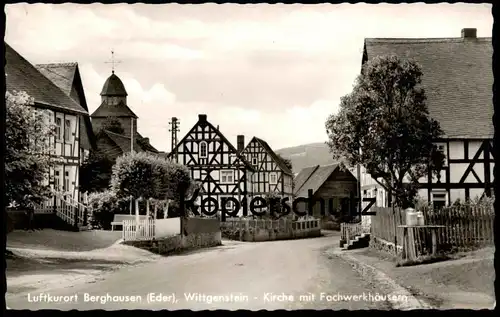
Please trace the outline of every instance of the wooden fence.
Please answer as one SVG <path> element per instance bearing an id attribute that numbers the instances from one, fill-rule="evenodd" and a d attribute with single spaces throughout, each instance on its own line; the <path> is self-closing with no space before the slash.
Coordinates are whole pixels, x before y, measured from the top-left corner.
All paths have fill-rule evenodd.
<path id="1" fill-rule="evenodd" d="M 450 251 L 454 249 L 467 249 L 491 245 L 494 245 L 494 235 L 493 231 L 494 219 L 494 212 L 493 207 L 465 206 L 443 208 L 439 210 L 422 210 L 424 216 L 424 226 L 409 228 L 409 234 L 414 242 L 415 252 L 417 256 L 431 253 L 432 244 L 431 229 L 425 226 L 430 225 L 444 226 L 445 227 L 436 229 L 437 251 Z M 400 247 L 403 242 L 403 229 L 396 226 L 406 225 L 406 220 L 405 212 L 399 209 L 385 208 L 377 207 L 372 210 L 377 212 L 375 216 L 371 216 L 371 237 L 382 239 L 390 243 L 394 243 L 395 234 Z"/>
<path id="2" fill-rule="evenodd" d="M 373 207 L 369 210 L 377 213 L 375 214 L 377 215 L 371 216 L 371 238 L 376 238 L 384 240 L 393 244 L 396 236 L 397 240 L 397 244 L 400 245 L 403 240 L 403 231 L 401 228 L 397 228 L 397 226 L 404 225 L 405 223 L 404 219 L 405 215 L 400 209 L 395 209 L 384 207 Z"/>
<path id="3" fill-rule="evenodd" d="M 456 207 L 451 207 L 440 210 L 422 210 L 423 212 L 426 225 L 442 225 L 446 227 L 437 229 L 437 242 L 439 246 L 446 249 L 455 247 L 462 248 L 478 247 L 492 245 L 494 244 L 494 234 L 493 230 L 494 222 L 494 211 L 493 206 L 489 207 L 479 206 L 460 206 Z M 416 244 L 423 244 L 422 240 L 427 240 L 429 234 L 421 233 L 416 235 Z"/>

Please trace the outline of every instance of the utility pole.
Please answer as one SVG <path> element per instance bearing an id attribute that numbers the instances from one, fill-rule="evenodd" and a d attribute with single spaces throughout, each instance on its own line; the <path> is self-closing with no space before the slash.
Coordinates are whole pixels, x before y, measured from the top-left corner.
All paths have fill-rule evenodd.
<path id="1" fill-rule="evenodd" d="M 181 131 L 180 130 L 179 127 L 180 123 L 177 117 L 172 117 L 170 123 L 168 124 L 172 127 L 168 131 L 171 132 L 171 148 L 172 156 L 173 156 L 176 163 L 178 163 L 178 158 L 177 151 L 176 147 L 178 142 L 177 132 Z"/>

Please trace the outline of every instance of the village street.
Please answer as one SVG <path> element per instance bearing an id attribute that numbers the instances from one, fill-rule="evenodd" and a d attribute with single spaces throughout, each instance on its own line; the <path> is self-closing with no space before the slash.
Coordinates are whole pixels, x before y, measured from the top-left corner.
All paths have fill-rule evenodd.
<path id="1" fill-rule="evenodd" d="M 392 307 L 386 302 L 359 298 L 355 300 L 343 300 L 336 297 L 328 301 L 319 297 L 322 292 L 331 295 L 386 295 L 383 291 L 364 281 L 348 263 L 325 252 L 339 245 L 339 232 L 327 234 L 322 238 L 255 243 L 224 241 L 224 246 L 202 250 L 183 255 L 164 257 L 149 263 L 126 267 L 102 276 L 102 279 L 94 283 L 76 285 L 69 288 L 34 291 L 28 294 L 6 294 L 7 306 L 13 309 L 49 309 L 72 310 L 103 309 L 108 310 L 131 309 L 167 309 L 171 310 L 184 309 L 200 310 L 209 309 L 248 309 L 252 310 L 269 309 L 385 309 Z M 141 296 L 141 302 L 89 302 L 85 300 L 85 293 L 91 296 Z M 77 294 L 78 298 L 67 298 L 70 302 L 62 303 L 32 302 L 41 292 L 51 296 L 71 296 Z M 216 299 L 210 302 L 208 295 L 247 296 L 247 300 L 240 296 L 240 301 L 221 302 Z M 165 296 L 163 301 L 148 302 L 149 293 L 161 294 Z M 299 295 L 315 294 L 315 300 L 307 301 L 299 301 Z M 196 294 L 208 296 L 204 298 L 188 300 L 185 296 Z M 272 295 L 293 295 L 293 300 L 289 297 L 272 299 Z M 174 304 L 167 296 L 175 294 Z"/>

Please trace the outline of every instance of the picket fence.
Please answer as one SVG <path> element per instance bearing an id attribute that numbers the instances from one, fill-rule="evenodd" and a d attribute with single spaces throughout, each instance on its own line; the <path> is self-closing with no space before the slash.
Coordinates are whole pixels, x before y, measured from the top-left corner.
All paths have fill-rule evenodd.
<path id="1" fill-rule="evenodd" d="M 473 206 L 460 206 L 456 207 L 449 207 L 438 210 L 422 209 L 425 225 L 437 225 L 445 227 L 436 229 L 436 236 L 438 251 L 450 251 L 454 249 L 468 249 L 492 245 L 494 244 L 494 235 L 493 231 L 494 219 L 494 212 L 493 207 Z M 406 224 L 406 220 L 405 211 L 397 209 L 377 207 L 372 210 L 376 211 L 376 215 L 372 216 L 371 225 L 371 237 L 378 238 L 394 244 L 395 235 L 399 246 L 403 244 L 403 229 L 397 227 Z M 417 256 L 431 253 L 432 244 L 431 229 L 424 226 L 409 229 Z"/>
<path id="2" fill-rule="evenodd" d="M 129 241 L 148 240 L 164 238 L 180 234 L 181 230 L 180 216 L 176 218 L 158 219 L 143 219 L 138 221 L 138 228 L 136 220 L 123 220 L 122 233 L 122 237 L 124 241 Z"/>

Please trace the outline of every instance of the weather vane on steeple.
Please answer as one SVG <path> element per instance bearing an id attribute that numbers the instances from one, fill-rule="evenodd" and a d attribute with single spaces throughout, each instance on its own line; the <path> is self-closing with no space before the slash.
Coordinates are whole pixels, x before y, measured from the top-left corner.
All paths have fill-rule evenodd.
<path id="1" fill-rule="evenodd" d="M 111 61 L 106 62 L 104 62 L 108 64 L 112 64 L 112 74 L 114 74 L 115 68 L 115 64 L 118 64 L 122 62 L 120 61 L 115 61 L 114 58 L 114 50 L 111 50 Z"/>

